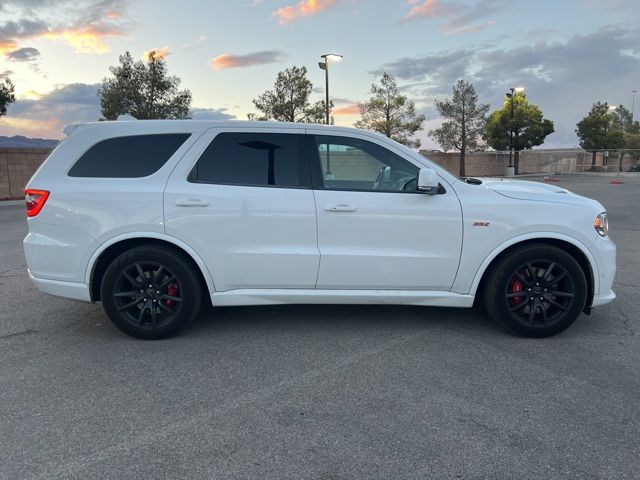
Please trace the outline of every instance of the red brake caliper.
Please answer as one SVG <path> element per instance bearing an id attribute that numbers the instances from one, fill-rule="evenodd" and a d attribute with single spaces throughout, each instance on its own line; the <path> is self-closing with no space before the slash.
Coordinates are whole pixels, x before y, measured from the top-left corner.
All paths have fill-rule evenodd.
<path id="1" fill-rule="evenodd" d="M 178 287 L 177 283 L 173 283 L 169 285 L 168 286 L 166 290 L 167 295 L 173 296 L 177 296 L 178 292 Z M 176 302 L 174 300 L 168 299 L 165 302 L 165 303 L 167 307 L 174 307 Z"/>
<path id="2" fill-rule="evenodd" d="M 513 278 L 509 285 L 509 293 L 518 293 L 523 291 L 524 287 L 523 283 L 517 278 Z M 514 297 L 510 299 L 513 306 L 519 305 L 523 301 L 523 297 Z M 525 272 L 522 270 L 517 273 L 524 278 Z"/>

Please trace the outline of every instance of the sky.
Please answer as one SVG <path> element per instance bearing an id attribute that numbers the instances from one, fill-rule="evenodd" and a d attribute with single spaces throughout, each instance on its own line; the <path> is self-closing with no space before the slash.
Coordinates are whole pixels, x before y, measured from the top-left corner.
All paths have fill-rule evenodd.
<path id="1" fill-rule="evenodd" d="M 100 113 L 97 90 L 122 52 L 130 51 L 136 59 L 153 49 L 164 53 L 170 74 L 181 77 L 181 86 L 192 91 L 194 119 L 245 119 L 254 109 L 251 100 L 272 86 L 278 71 L 294 65 L 307 67 L 314 89 L 314 101 L 324 98 L 324 72 L 316 65 L 324 53 L 340 53 L 345 59 L 330 66 L 330 94 L 336 105 L 333 113 L 336 124 L 350 126 L 359 118 L 358 103 L 366 100 L 371 87 L 385 71 L 395 77 L 400 87 L 426 117 L 424 130 L 418 134 L 425 148 L 437 148 L 427 134 L 441 122 L 432 102 L 450 96 L 452 87 L 458 78 L 473 82 L 482 102 L 490 104 L 492 110 L 501 107 L 505 92 L 512 86 L 524 86 L 529 101 L 540 106 L 546 117 L 554 121 L 556 132 L 547 138 L 544 148 L 576 147 L 575 125 L 597 100 L 632 107 L 633 90 L 640 90 L 640 10 L 637 0 L 129 0 L 0 0 L 0 76 L 13 80 L 18 100 L 9 107 L 7 116 L 0 117 L 0 134 L 61 139 L 64 124 L 98 120 Z M 636 118 L 640 117 L 640 94 L 636 99 Z"/>

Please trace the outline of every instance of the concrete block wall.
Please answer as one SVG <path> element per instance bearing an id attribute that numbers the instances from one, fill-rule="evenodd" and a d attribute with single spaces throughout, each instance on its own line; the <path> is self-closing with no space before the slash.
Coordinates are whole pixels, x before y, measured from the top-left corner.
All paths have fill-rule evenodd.
<path id="1" fill-rule="evenodd" d="M 547 173 L 551 174 L 570 173 L 579 173 L 592 171 L 591 165 L 592 154 L 581 149 L 541 150 L 526 150 L 520 152 L 519 169 L 519 174 L 536 173 Z M 467 176 L 504 176 L 510 159 L 508 152 L 475 152 L 466 155 L 465 164 L 465 172 Z M 435 162 L 455 175 L 459 175 L 459 152 L 446 153 L 421 151 L 424 156 Z M 596 167 L 593 171 L 618 172 L 620 160 L 618 155 L 612 152 L 608 158 L 608 162 L 603 167 L 603 157 L 600 151 L 596 156 Z M 632 154 L 625 154 L 622 159 L 622 172 L 628 171 L 631 165 L 638 163 Z"/>
<path id="2" fill-rule="evenodd" d="M 23 190 L 27 182 L 35 171 L 47 157 L 52 149 L 34 148 L 0 148 L 0 200 L 7 199 L 20 199 L 24 197 Z"/>

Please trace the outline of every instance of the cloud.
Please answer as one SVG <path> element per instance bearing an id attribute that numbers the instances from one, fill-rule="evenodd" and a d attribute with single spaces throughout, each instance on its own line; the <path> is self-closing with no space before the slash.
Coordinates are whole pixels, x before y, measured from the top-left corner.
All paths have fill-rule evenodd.
<path id="1" fill-rule="evenodd" d="M 39 94 L 35 92 L 27 92 L 13 104 L 9 105 L 7 115 L 0 118 L 0 134 L 9 136 L 18 134 L 46 138 L 62 138 L 62 127 L 71 123 L 97 121 L 101 116 L 99 98 L 96 93 L 101 84 L 91 84 L 75 83 L 59 87 L 46 94 Z M 193 119 L 204 120 L 228 120 L 236 117 L 227 112 L 227 108 L 193 108 Z"/>
<path id="2" fill-rule="evenodd" d="M 76 83 L 59 87 L 48 93 L 40 95 L 36 98 L 20 98 L 13 104 L 9 105 L 7 115 L 0 118 L 0 135 L 10 135 L 21 134 L 46 138 L 62 138 L 61 130 L 64 125 L 77 122 L 97 121 L 100 117 L 100 108 L 97 93 L 98 85 Z"/>
<path id="3" fill-rule="evenodd" d="M 417 86 L 427 89 L 432 93 L 444 93 L 450 91 L 450 86 L 458 79 L 467 76 L 479 50 L 475 49 L 459 49 L 461 50 L 436 52 L 432 54 L 416 57 L 405 57 L 393 62 L 385 64 L 372 72 L 375 76 L 380 76 L 386 72 L 400 79 L 417 82 Z"/>
<path id="4" fill-rule="evenodd" d="M 337 107 L 332 110 L 332 115 L 341 116 L 360 115 L 360 107 L 356 104 L 344 105 L 346 106 Z"/>
<path id="5" fill-rule="evenodd" d="M 280 62 L 287 58 L 287 55 L 283 52 L 275 50 L 264 51 L 254 52 L 242 55 L 236 55 L 228 53 L 223 54 L 216 57 L 211 60 L 211 65 L 214 70 L 221 70 L 233 68 L 242 68 Z"/>
<path id="6" fill-rule="evenodd" d="M 355 101 L 349 98 L 341 97 L 332 97 L 331 99 L 335 105 L 339 105 L 352 104 L 356 103 Z M 324 88 L 323 90 L 321 87 L 320 92 L 324 93 Z"/>
<path id="7" fill-rule="evenodd" d="M 464 48 L 415 57 L 407 57 L 383 65 L 372 73 L 387 72 L 404 81 L 403 92 L 413 98 L 421 105 L 431 105 L 434 98 L 450 96 L 452 87 L 457 79 L 464 78 L 473 82 L 482 102 L 490 103 L 494 109 L 500 106 L 509 87 L 516 85 L 524 85 L 531 102 L 540 106 L 546 116 L 556 123 L 556 132 L 545 142 L 545 146 L 576 146 L 575 125 L 589 109 L 594 102 L 599 100 L 627 104 L 640 76 L 640 31 L 631 25 L 612 25 L 594 32 L 561 40 L 553 39 L 517 47 Z"/>
<path id="8" fill-rule="evenodd" d="M 161 59 L 165 58 L 172 53 L 167 46 L 159 48 L 153 48 L 146 51 L 142 54 L 141 58 L 143 61 L 147 61 L 151 62 L 152 58 Z"/>
<path id="9" fill-rule="evenodd" d="M 40 52 L 38 49 L 30 47 L 25 47 L 19 49 L 7 52 L 5 55 L 8 60 L 18 62 L 28 62 L 36 60 L 40 56 Z"/>
<path id="10" fill-rule="evenodd" d="M 10 78 L 14 73 L 12 70 L 6 70 L 1 72 L 0 73 L 0 80 L 6 80 Z"/>
<path id="11" fill-rule="evenodd" d="M 614 15 L 627 21 L 632 18 L 639 19 L 640 17 L 640 11 L 637 0 L 583 0 L 583 3 L 590 7 L 601 10 L 610 15 Z"/>
<path id="12" fill-rule="evenodd" d="M 429 19 L 444 20 L 440 27 L 445 34 L 458 34 L 478 31 L 495 24 L 495 20 L 481 20 L 505 8 L 508 4 L 506 0 L 480 0 L 472 5 L 464 4 L 452 1 L 440 0 L 410 0 L 406 3 L 413 5 L 405 17 L 404 21 L 411 21 Z"/>
<path id="13" fill-rule="evenodd" d="M 10 50 L 16 50 L 22 42 L 42 39 L 67 43 L 79 53 L 104 53 L 110 50 L 106 42 L 108 38 L 125 35 L 133 25 L 126 14 L 129 2 L 121 0 L 4 0 L 0 11 L 11 12 L 11 19 L 0 23 L 0 53 L 5 53 Z"/>
<path id="14" fill-rule="evenodd" d="M 233 119 L 237 118 L 234 115 L 227 113 L 227 108 L 193 108 L 192 111 L 192 118 L 195 120 L 205 120 L 220 121 Z"/>
<path id="15" fill-rule="evenodd" d="M 290 23 L 302 18 L 316 15 L 326 10 L 336 4 L 336 0 L 302 0 L 299 3 L 279 8 L 273 12 L 273 16 L 279 18 L 279 24 L 282 25 Z"/>

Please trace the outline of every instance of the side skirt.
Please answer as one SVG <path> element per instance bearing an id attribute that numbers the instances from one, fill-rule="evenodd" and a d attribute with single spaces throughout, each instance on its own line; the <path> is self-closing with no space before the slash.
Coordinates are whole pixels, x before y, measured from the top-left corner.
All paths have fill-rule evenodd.
<path id="1" fill-rule="evenodd" d="M 461 294 L 445 291 L 387 290 L 326 290 L 304 289 L 238 289 L 221 292 L 215 292 L 211 294 L 212 305 L 217 306 L 265 305 L 276 304 L 389 304 L 427 306 L 458 307 L 468 308 L 473 306 L 474 296 Z"/>

